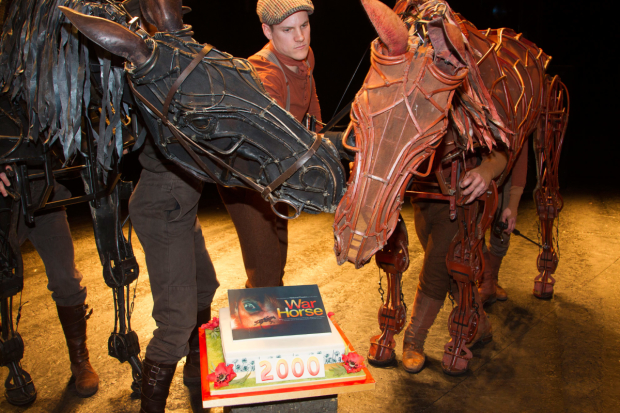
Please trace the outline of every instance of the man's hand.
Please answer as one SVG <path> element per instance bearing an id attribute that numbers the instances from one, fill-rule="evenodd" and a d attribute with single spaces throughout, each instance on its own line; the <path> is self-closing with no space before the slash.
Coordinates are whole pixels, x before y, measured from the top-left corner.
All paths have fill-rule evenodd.
<path id="1" fill-rule="evenodd" d="M 463 196 L 471 195 L 466 202 L 466 204 L 472 203 L 475 199 L 481 196 L 487 190 L 491 180 L 499 176 L 506 166 L 508 158 L 504 152 L 494 151 L 483 157 L 482 163 L 477 167 L 466 173 L 460 185 L 463 190 Z"/>
<path id="2" fill-rule="evenodd" d="M 469 204 L 482 195 L 487 189 L 490 183 L 491 179 L 479 170 L 481 168 L 476 168 L 466 173 L 464 178 L 461 182 L 460 185 L 463 190 L 463 196 L 471 195 L 465 203 Z"/>
<path id="3" fill-rule="evenodd" d="M 510 234 L 512 233 L 516 226 L 517 214 L 513 214 L 510 208 L 505 208 L 502 213 L 500 218 L 501 222 L 504 222 L 508 224 L 508 228 L 504 230 L 505 233 Z"/>
<path id="4" fill-rule="evenodd" d="M 5 172 L 1 172 L 0 175 L 0 192 L 4 197 L 8 196 L 8 191 L 7 193 L 6 187 L 11 186 L 10 180 L 9 179 Z M 8 171 L 12 171 L 11 167 L 7 166 L 6 169 Z"/>

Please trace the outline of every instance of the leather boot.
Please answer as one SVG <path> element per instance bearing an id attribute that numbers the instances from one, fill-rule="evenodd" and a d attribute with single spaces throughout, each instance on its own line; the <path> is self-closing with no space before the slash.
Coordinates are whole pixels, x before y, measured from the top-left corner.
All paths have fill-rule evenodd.
<path id="1" fill-rule="evenodd" d="M 176 368 L 177 364 L 169 364 L 157 363 L 145 357 L 142 367 L 141 407 L 140 413 L 165 413 L 165 408 L 168 395 L 169 395 L 170 387 Z"/>
<path id="2" fill-rule="evenodd" d="M 502 264 L 503 257 L 497 257 L 492 254 L 489 254 L 493 256 L 491 259 L 494 260 L 499 260 L 496 271 L 494 271 L 493 276 L 496 288 L 496 297 L 498 301 L 505 301 L 508 299 L 506 291 L 498 284 L 498 274 L 501 267 L 501 262 Z"/>
<path id="3" fill-rule="evenodd" d="M 413 305 L 411 318 L 410 322 L 405 331 L 404 337 L 402 362 L 404 370 L 410 373 L 417 373 L 423 368 L 425 360 L 424 349 L 424 345 L 428 332 L 443 304 L 442 300 L 433 299 L 424 294 L 418 287 Z"/>
<path id="4" fill-rule="evenodd" d="M 199 334 L 198 336 L 199 327 L 211 320 L 211 308 L 209 308 L 202 310 L 197 313 L 197 320 L 196 325 L 190 336 L 189 342 L 189 354 L 187 355 L 185 364 L 183 370 L 183 381 L 186 386 L 200 384 L 201 380 L 200 361 Z"/>
<path id="5" fill-rule="evenodd" d="M 492 304 L 498 300 L 497 287 L 498 273 L 503 258 L 494 255 L 486 251 L 483 255 L 485 264 L 485 268 L 483 272 L 481 280 L 478 287 L 478 293 L 480 294 L 480 298 L 483 305 L 488 304 Z M 502 288 L 504 298 L 506 295 Z"/>
<path id="6" fill-rule="evenodd" d="M 57 306 L 58 315 L 64 332 L 71 362 L 72 381 L 74 380 L 77 393 L 83 397 L 88 397 L 94 395 L 98 390 L 99 378 L 89 361 L 89 353 L 86 345 L 87 335 L 87 325 L 86 321 L 92 313 L 92 311 L 87 315 L 87 305 L 83 304 L 75 306 Z"/>
<path id="7" fill-rule="evenodd" d="M 498 301 L 505 301 L 508 299 L 506 291 L 498 284 L 497 280 L 496 279 L 496 297 Z"/>

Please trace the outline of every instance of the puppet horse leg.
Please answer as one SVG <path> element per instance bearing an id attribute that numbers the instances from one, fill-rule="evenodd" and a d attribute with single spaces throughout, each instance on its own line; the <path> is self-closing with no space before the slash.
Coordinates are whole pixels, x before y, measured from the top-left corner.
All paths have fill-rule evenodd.
<path id="1" fill-rule="evenodd" d="M 23 264 L 16 233 L 17 221 L 20 216 L 20 195 L 11 191 L 11 197 L 0 197 L 0 330 L 0 366 L 5 366 L 10 370 L 5 383 L 5 397 L 10 404 L 20 406 L 32 403 L 37 398 L 37 392 L 30 375 L 21 366 L 21 359 L 23 358 L 25 346 L 20 334 L 14 329 L 12 314 L 12 298 L 23 290 Z"/>
<path id="2" fill-rule="evenodd" d="M 559 191 L 559 183 L 558 172 L 560 156 L 569 116 L 570 102 L 567 89 L 558 76 L 552 78 L 547 77 L 545 85 L 545 106 L 536 133 L 534 141 L 534 152 L 536 156 L 536 166 L 538 182 L 534 195 L 540 222 L 541 234 L 543 248 L 538 257 L 537 263 L 539 274 L 535 279 L 534 294 L 537 298 L 548 299 L 553 297 L 555 279 L 551 276 L 556 270 L 559 262 L 559 258 L 554 246 L 553 230 L 555 221 L 563 207 L 563 201 Z"/>
<path id="3" fill-rule="evenodd" d="M 2 323 L 2 332 L 0 338 L 0 366 L 5 366 L 9 369 L 9 373 L 5 382 L 5 396 L 8 402 L 13 405 L 20 406 L 26 405 L 31 403 L 37 398 L 37 392 L 33 382 L 29 373 L 22 368 L 20 362 L 23 357 L 25 346 L 20 334 L 13 329 L 13 323 L 11 311 L 12 303 L 12 298 L 5 297 L 3 293 L 0 300 L 0 308 Z"/>
<path id="4" fill-rule="evenodd" d="M 450 246 L 446 260 L 448 272 L 457 284 L 458 294 L 455 298 L 457 302 L 457 306 L 453 308 L 448 321 L 448 327 L 451 339 L 445 346 L 442 366 L 444 373 L 455 376 L 464 374 L 467 370 L 472 354 L 469 348 L 478 342 L 485 343 L 492 341 L 492 329 L 479 296 L 476 281 L 484 269 L 484 261 L 482 249 L 483 241 L 483 235 L 492 223 L 497 206 L 497 187 L 493 181 L 487 192 L 472 204 L 458 207 L 459 232 L 455 236 Z M 484 210 L 479 214 L 480 201 L 484 202 Z"/>
<path id="5" fill-rule="evenodd" d="M 130 301 L 130 285 L 137 280 L 139 273 L 139 267 L 133 253 L 131 242 L 131 224 L 129 220 L 128 238 L 125 238 L 123 230 L 124 225 L 121 221 L 120 206 L 120 199 L 128 198 L 132 191 L 132 183 L 119 181 L 109 195 L 91 202 L 91 210 L 95 239 L 103 268 L 104 281 L 113 291 L 115 311 L 115 325 L 108 342 L 108 354 L 117 359 L 122 363 L 127 362 L 131 365 L 133 381 L 131 387 L 134 397 L 139 397 L 141 387 L 142 369 L 142 363 L 139 357 L 140 351 L 139 339 L 135 331 L 131 330 L 131 316 L 133 305 Z M 88 193 L 97 193 L 91 189 L 92 181 L 85 175 L 83 180 Z"/>
<path id="6" fill-rule="evenodd" d="M 492 341 L 492 329 L 480 299 L 475 282 L 468 277 L 462 275 L 455 278 L 458 289 L 458 294 L 456 298 L 457 306 L 452 310 L 448 322 L 448 327 L 451 339 L 444 347 L 444 355 L 442 361 L 442 367 L 445 374 L 456 376 L 464 374 L 467 370 L 469 361 L 473 356 L 469 348 L 478 342 L 485 344 Z"/>
<path id="7" fill-rule="evenodd" d="M 394 336 L 402 332 L 406 319 L 406 308 L 402 300 L 402 291 L 401 284 L 403 272 L 407 269 L 409 264 L 408 247 L 408 236 L 406 226 L 400 216 L 399 221 L 394 232 L 390 237 L 385 247 L 375 255 L 377 266 L 387 274 L 388 284 L 388 294 L 386 299 L 379 309 L 378 320 L 382 333 L 371 338 L 371 343 L 368 356 L 368 363 L 379 368 L 392 364 L 395 360 L 395 341 Z"/>
<path id="8" fill-rule="evenodd" d="M 453 309 L 449 317 L 448 324 L 449 333 L 451 337 L 450 341 L 444 346 L 444 355 L 442 361 L 442 368 L 446 374 L 457 376 L 465 373 L 468 367 L 468 362 L 472 357 L 472 353 L 466 345 L 473 339 L 477 331 L 480 318 L 478 310 L 483 308 L 481 303 L 476 302 L 477 289 L 474 283 L 465 271 L 461 272 L 454 278 L 458 288 L 458 294 L 456 298 L 457 304 Z"/>
<path id="9" fill-rule="evenodd" d="M 553 295 L 555 280 L 552 275 L 558 267 L 559 260 L 553 244 L 553 227 L 557 212 L 552 198 L 547 191 L 540 190 L 536 195 L 536 199 L 540 221 L 541 235 L 543 248 L 538 257 L 537 262 L 538 269 L 540 273 L 535 279 L 535 283 L 533 293 L 535 297 L 542 299 L 550 299 Z"/>

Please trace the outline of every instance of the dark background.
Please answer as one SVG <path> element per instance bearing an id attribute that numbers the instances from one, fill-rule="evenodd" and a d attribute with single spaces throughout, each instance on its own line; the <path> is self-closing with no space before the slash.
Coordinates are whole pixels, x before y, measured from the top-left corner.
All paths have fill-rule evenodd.
<path id="1" fill-rule="evenodd" d="M 616 96 L 619 90 L 617 76 L 618 66 L 611 64 L 618 46 L 618 32 L 612 33 L 613 18 L 606 19 L 604 3 L 598 3 L 596 17 L 584 2 L 552 0 L 453 0 L 449 2 L 454 11 L 460 13 L 480 29 L 509 27 L 521 33 L 553 57 L 547 73 L 560 75 L 570 92 L 571 104 L 570 120 L 561 159 L 560 173 L 562 189 L 578 186 L 604 186 L 608 188 L 619 187 L 612 180 L 620 177 L 615 167 L 620 161 L 617 154 L 620 147 L 616 121 L 620 116 L 616 111 Z M 310 18 L 312 29 L 312 46 L 317 62 L 314 74 L 324 122 L 331 119 L 349 81 L 369 44 L 377 36 L 358 0 L 313 0 L 315 12 Z M 262 32 L 260 22 L 255 12 L 257 0 L 185 0 L 183 4 L 189 6 L 194 10 L 185 16 L 185 22 L 194 26 L 196 40 L 212 44 L 217 48 L 239 57 L 248 57 L 262 48 L 267 41 Z M 370 63 L 367 54 L 341 106 L 350 101 L 361 85 Z M 532 169 L 527 182 L 530 188 L 535 176 Z M 393 7 L 396 0 L 383 0 L 388 6 Z"/>

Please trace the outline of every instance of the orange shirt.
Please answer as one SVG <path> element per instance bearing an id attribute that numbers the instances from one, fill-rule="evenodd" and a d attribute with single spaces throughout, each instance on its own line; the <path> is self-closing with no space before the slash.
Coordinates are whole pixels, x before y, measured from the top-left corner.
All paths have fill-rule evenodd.
<path id="1" fill-rule="evenodd" d="M 277 65 L 266 59 L 261 56 L 255 55 L 251 56 L 248 60 L 253 64 L 267 92 L 282 108 L 286 108 L 287 92 L 286 80 L 288 79 L 290 88 L 290 111 L 297 120 L 301 122 L 307 113 L 316 117 L 318 121 L 322 121 L 319 102 L 317 97 L 314 79 L 310 82 L 312 76 L 305 61 L 298 61 L 283 55 L 277 52 L 270 41 L 264 48 L 269 50 L 274 53 L 280 62 L 283 69 L 286 73 L 286 79 L 282 71 Z M 307 60 L 312 70 L 314 68 L 315 63 L 312 49 L 310 49 Z M 296 66 L 298 70 L 297 74 L 286 66 Z"/>

